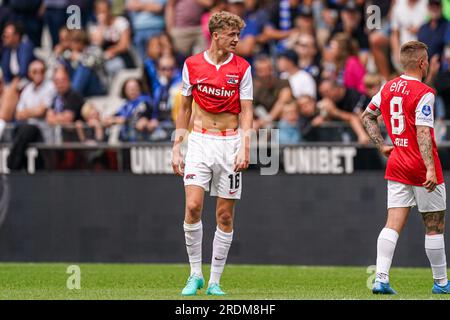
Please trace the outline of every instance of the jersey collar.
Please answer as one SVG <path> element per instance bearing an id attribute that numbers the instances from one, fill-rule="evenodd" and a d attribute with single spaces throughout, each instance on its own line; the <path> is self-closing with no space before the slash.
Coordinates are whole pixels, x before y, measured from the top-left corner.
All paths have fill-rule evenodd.
<path id="1" fill-rule="evenodd" d="M 406 80 L 415 80 L 421 82 L 421 80 L 414 77 L 409 76 L 402 74 L 404 75 L 399 76 L 402 78 Z"/>
<path id="2" fill-rule="evenodd" d="M 230 53 L 229 57 L 221 64 L 214 64 L 214 63 L 209 57 L 207 54 L 207 51 L 204 51 L 203 55 L 205 60 L 210 64 L 216 67 L 216 68 L 218 71 L 220 67 L 230 62 L 232 59 L 234 55 L 233 53 Z"/>

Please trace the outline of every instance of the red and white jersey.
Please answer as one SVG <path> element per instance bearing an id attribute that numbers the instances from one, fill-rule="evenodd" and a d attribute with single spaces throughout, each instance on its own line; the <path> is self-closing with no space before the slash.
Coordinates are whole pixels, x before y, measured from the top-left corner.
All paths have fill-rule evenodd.
<path id="1" fill-rule="evenodd" d="M 397 181 L 408 185 L 421 186 L 426 180 L 426 168 L 422 158 L 417 140 L 417 125 L 430 127 L 433 147 L 433 154 L 435 165 L 438 184 L 444 183 L 442 169 L 438 154 L 434 136 L 434 108 L 435 94 L 434 90 L 417 79 L 406 75 L 402 75 L 386 83 L 376 95 L 372 98 L 371 102 L 367 108 L 367 111 L 378 116 L 381 112 L 389 135 L 394 145 L 394 148 L 388 160 L 385 178 L 389 180 Z"/>
<path id="2" fill-rule="evenodd" d="M 187 59 L 183 67 L 182 76 L 183 80 L 182 95 L 187 96 L 193 96 L 194 102 L 207 112 L 216 113 L 228 112 L 236 114 L 241 112 L 240 100 L 253 100 L 253 88 L 251 72 L 251 68 L 248 62 L 244 59 L 231 53 L 226 61 L 219 65 L 215 65 L 205 51 Z"/>

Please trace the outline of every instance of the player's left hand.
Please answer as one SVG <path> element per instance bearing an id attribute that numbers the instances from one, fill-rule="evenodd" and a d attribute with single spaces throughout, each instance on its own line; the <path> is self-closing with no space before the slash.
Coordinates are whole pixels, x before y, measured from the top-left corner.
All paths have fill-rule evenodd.
<path id="1" fill-rule="evenodd" d="M 238 172 L 243 171 L 247 169 L 249 165 L 250 151 L 248 147 L 241 147 L 241 148 L 236 156 L 235 161 L 234 172 Z"/>
<path id="2" fill-rule="evenodd" d="M 427 190 L 429 192 L 433 192 L 435 189 L 437 185 L 437 179 L 436 175 L 435 170 L 427 170 L 426 176 L 426 180 L 423 184 L 423 185 Z"/>

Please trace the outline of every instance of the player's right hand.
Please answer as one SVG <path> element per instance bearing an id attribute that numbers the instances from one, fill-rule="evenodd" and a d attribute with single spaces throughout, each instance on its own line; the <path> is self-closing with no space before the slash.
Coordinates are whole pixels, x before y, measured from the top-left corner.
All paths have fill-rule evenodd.
<path id="1" fill-rule="evenodd" d="M 435 189 L 437 185 L 437 179 L 436 175 L 435 170 L 427 170 L 426 176 L 426 180 L 423 184 L 423 185 L 427 190 L 429 192 L 433 192 Z"/>
<path id="2" fill-rule="evenodd" d="M 184 168 L 185 166 L 183 158 L 179 149 L 173 149 L 172 156 L 172 164 L 173 170 L 175 174 L 180 176 L 184 176 Z"/>
<path id="3" fill-rule="evenodd" d="M 393 146 L 383 145 L 384 146 L 381 146 L 380 151 L 386 158 L 390 158 L 389 157 L 391 153 L 394 148 Z"/>

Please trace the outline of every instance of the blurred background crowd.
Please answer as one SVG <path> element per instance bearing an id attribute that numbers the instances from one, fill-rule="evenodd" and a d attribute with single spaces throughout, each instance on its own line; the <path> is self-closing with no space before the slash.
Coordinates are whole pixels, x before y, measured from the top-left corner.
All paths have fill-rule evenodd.
<path id="1" fill-rule="evenodd" d="M 243 17 L 246 26 L 241 33 L 237 52 L 252 64 L 254 88 L 255 128 L 278 128 L 281 144 L 323 141 L 357 142 L 364 145 L 370 141 L 362 126 L 359 115 L 382 84 L 400 73 L 399 48 L 405 42 L 417 39 L 429 46 L 430 70 L 426 83 L 435 88 L 438 96 L 435 107 L 438 142 L 447 139 L 446 121 L 450 116 L 450 0 L 281 0 L 275 1 L 251 0 L 22 0 L 3 1 L 0 7 L 0 22 L 1 34 L 0 132 L 3 141 L 14 141 L 15 154 L 20 155 L 28 142 L 60 143 L 64 141 L 78 141 L 88 143 L 110 142 L 169 141 L 180 99 L 181 70 L 185 58 L 206 49 L 210 43 L 208 20 L 211 13 L 226 10 Z M 71 29 L 67 22 L 74 11 L 67 10 L 72 4 L 80 8 L 79 29 Z M 19 156 L 8 159 L 10 168 L 18 167 L 23 159 Z"/>

